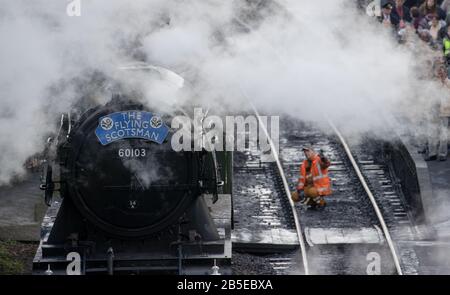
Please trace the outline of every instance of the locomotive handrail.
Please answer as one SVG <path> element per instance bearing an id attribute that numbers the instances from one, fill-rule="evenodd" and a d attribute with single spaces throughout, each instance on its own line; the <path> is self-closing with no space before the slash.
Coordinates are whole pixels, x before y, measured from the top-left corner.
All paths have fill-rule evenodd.
<path id="1" fill-rule="evenodd" d="M 278 168 L 283 184 L 284 189 L 290 205 L 293 215 L 297 234 L 300 246 L 301 253 L 304 269 L 304 274 L 309 276 L 309 267 L 307 258 L 306 253 L 306 248 L 300 224 L 295 205 L 290 196 L 290 189 L 280 161 L 279 156 L 277 152 L 273 142 L 267 131 L 266 127 L 260 118 L 260 115 L 252 103 L 251 105 L 258 119 L 259 124 L 266 135 L 268 141 L 274 158 Z"/>
<path id="2" fill-rule="evenodd" d="M 359 168 L 345 140 L 340 132 L 331 120 L 327 118 L 328 123 L 335 133 L 339 139 L 359 179 L 361 183 L 371 202 L 380 223 L 384 234 L 391 252 L 398 275 L 403 275 L 399 259 L 397 254 L 391 237 L 388 229 L 385 222 L 382 214 L 370 189 L 367 184 Z"/>

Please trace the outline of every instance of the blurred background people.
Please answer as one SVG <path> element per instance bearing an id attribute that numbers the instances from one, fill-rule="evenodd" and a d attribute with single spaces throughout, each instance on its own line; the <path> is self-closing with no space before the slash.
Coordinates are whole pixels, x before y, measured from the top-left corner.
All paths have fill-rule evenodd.
<path id="1" fill-rule="evenodd" d="M 426 0 L 420 5 L 419 10 L 420 14 L 424 17 L 430 14 L 436 14 L 440 20 L 445 20 L 446 16 L 446 12 L 437 4 L 436 0 Z"/>
<path id="2" fill-rule="evenodd" d="M 447 75 L 446 64 L 442 58 L 437 58 L 434 65 L 435 73 L 438 83 L 436 87 L 439 87 L 438 92 L 441 99 L 437 102 L 433 102 L 432 111 L 429 115 L 429 129 L 427 143 L 427 153 L 425 159 L 427 161 L 437 160 L 446 162 L 448 154 L 448 125 L 450 114 L 450 82 Z"/>

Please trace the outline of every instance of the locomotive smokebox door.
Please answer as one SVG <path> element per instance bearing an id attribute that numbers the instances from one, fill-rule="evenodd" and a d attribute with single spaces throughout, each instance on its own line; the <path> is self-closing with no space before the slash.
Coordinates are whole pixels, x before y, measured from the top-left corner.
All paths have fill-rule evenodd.
<path id="1" fill-rule="evenodd" d="M 199 194 L 198 155 L 190 152 L 174 152 L 170 144 L 171 134 L 163 119 L 157 115 L 137 109 L 129 109 L 125 111 L 118 111 L 114 109 L 102 109 L 93 113 L 76 128 L 71 136 L 71 148 L 67 158 L 66 177 L 69 194 L 80 212 L 96 226 L 112 235 L 128 237 L 142 237 L 159 231 L 175 222 Z"/>

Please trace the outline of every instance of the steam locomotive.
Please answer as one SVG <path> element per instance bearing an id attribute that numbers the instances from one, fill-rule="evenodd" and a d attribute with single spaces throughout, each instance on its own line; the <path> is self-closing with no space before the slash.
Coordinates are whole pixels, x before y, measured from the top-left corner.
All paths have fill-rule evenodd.
<path id="1" fill-rule="evenodd" d="M 47 230 L 42 232 L 42 239 L 33 263 L 33 274 L 135 274 L 146 273 L 169 274 L 197 274 L 230 273 L 231 255 L 231 219 L 224 219 L 222 215 L 231 216 L 231 197 L 228 193 L 226 180 L 229 173 L 231 157 L 227 152 L 187 151 L 176 152 L 172 149 L 171 140 L 174 133 L 168 126 L 168 122 L 175 114 L 160 116 L 151 112 L 142 105 L 119 97 L 105 105 L 91 108 L 75 121 L 68 113 L 62 116 L 59 133 L 49 144 L 47 166 L 41 187 L 45 192 L 45 200 L 50 207 L 49 212 L 57 212 L 54 216 L 47 214 Z M 53 195 L 59 192 L 60 202 L 54 200 Z"/>

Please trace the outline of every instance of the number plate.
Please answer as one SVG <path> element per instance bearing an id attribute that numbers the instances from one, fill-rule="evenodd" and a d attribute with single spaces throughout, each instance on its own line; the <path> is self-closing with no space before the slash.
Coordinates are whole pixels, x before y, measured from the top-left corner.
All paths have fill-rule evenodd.
<path id="1" fill-rule="evenodd" d="M 146 149 L 142 148 L 126 148 L 122 149 L 119 149 L 118 152 L 118 156 L 121 158 L 141 158 L 146 157 L 147 153 Z"/>

